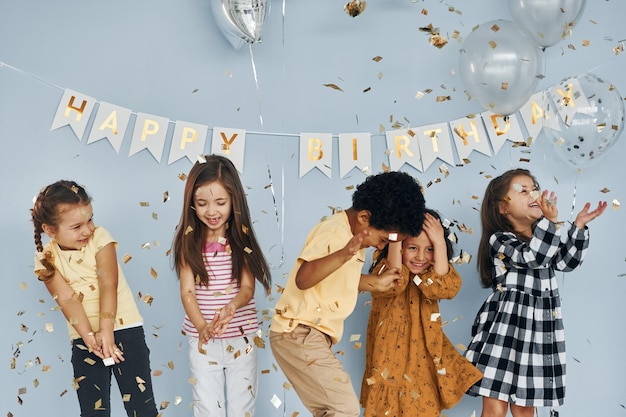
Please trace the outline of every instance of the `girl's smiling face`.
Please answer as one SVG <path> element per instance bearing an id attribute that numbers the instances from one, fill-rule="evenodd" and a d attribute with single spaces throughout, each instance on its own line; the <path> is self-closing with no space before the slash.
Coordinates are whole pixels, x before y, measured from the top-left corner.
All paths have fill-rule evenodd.
<path id="1" fill-rule="evenodd" d="M 93 234 L 95 227 L 93 220 L 93 211 L 91 203 L 87 204 L 63 204 L 58 207 L 60 221 L 56 227 L 51 225 L 43 225 L 44 231 L 55 240 L 61 249 L 66 250 L 80 250 L 86 245 Z"/>
<path id="2" fill-rule="evenodd" d="M 408 268 L 411 273 L 416 274 L 422 273 L 424 271 L 433 264 L 434 254 L 434 249 L 430 240 L 425 232 L 421 232 L 417 237 L 408 237 L 403 241 L 402 250 L 402 263 Z"/>
<path id="3" fill-rule="evenodd" d="M 500 203 L 500 212 L 506 216 L 508 216 L 513 223 L 521 223 L 532 222 L 540 218 L 543 214 L 538 201 L 540 194 L 539 190 L 532 178 L 525 175 L 520 175 L 513 178 L 504 202 Z"/>
<path id="4" fill-rule="evenodd" d="M 230 195 L 220 181 L 214 181 L 202 185 L 197 188 L 194 194 L 193 205 L 198 219 L 209 228 L 209 236 L 214 234 L 218 237 L 224 237 L 226 232 L 226 228 L 232 212 L 232 200 Z"/>

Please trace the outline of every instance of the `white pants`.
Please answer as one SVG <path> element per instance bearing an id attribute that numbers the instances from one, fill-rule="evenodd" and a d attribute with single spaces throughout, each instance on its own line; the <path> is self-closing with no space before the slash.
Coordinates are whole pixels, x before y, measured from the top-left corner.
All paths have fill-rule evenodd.
<path id="1" fill-rule="evenodd" d="M 194 417 L 254 417 L 258 382 L 257 365 L 257 352 L 253 344 L 254 334 L 245 337 L 241 337 L 222 339 L 211 339 L 207 345 L 202 345 L 207 354 L 203 354 L 198 351 L 198 338 L 189 337 L 189 359 L 191 374 L 195 380 L 192 386 L 194 402 Z"/>

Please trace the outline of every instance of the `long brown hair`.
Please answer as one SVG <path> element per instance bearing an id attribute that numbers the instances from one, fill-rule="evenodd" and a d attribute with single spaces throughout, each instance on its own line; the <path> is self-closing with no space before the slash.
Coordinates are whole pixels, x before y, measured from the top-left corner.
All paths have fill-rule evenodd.
<path id="1" fill-rule="evenodd" d="M 520 176 L 526 176 L 532 179 L 534 183 L 538 186 L 536 179 L 527 169 L 518 168 L 510 170 L 491 180 L 486 189 L 480 211 L 482 230 L 477 257 L 477 266 L 480 275 L 481 285 L 485 288 L 493 287 L 493 261 L 490 252 L 490 244 L 489 242 L 491 235 L 499 231 L 504 231 L 515 232 L 514 227 L 503 214 L 500 213 L 500 204 L 505 201 L 505 197 L 509 191 L 513 178 Z"/>
<path id="2" fill-rule="evenodd" d="M 207 234 L 207 226 L 199 220 L 193 207 L 195 192 L 200 186 L 217 181 L 225 188 L 232 200 L 232 212 L 228 221 L 226 233 L 231 248 L 232 260 L 232 277 L 240 283 L 242 270 L 249 269 L 255 278 L 268 290 L 271 284 L 271 277 L 269 267 L 254 233 L 246 197 L 239 175 L 234 165 L 228 158 L 218 155 L 207 155 L 203 157 L 206 162 L 196 162 L 191 169 L 186 180 L 181 217 L 175 235 L 173 245 L 175 269 L 179 276 L 183 265 L 188 265 L 201 284 L 207 286 L 209 278 L 202 254 L 202 250 Z"/>

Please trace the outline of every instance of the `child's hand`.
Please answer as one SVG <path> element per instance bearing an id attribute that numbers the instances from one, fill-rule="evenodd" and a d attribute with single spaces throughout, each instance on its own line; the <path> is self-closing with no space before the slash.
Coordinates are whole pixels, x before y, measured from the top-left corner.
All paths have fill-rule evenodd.
<path id="1" fill-rule="evenodd" d="M 359 252 L 363 245 L 363 241 L 366 237 L 370 235 L 370 231 L 366 229 L 355 235 L 350 239 L 346 245 L 343 250 L 347 252 L 350 258 Z"/>
<path id="2" fill-rule="evenodd" d="M 426 234 L 432 244 L 436 246 L 436 243 L 445 243 L 444 229 L 440 221 L 429 213 L 426 213 L 423 224 L 422 229 Z"/>
<path id="3" fill-rule="evenodd" d="M 204 353 L 202 346 L 208 343 L 210 339 L 216 335 L 215 330 L 215 326 L 219 318 L 219 314 L 215 314 L 214 318 L 210 323 L 206 322 L 204 326 L 200 329 L 198 329 L 198 349 L 200 353 Z"/>
<path id="4" fill-rule="evenodd" d="M 236 305 L 232 302 L 230 302 L 221 309 L 220 308 L 219 314 L 220 315 L 216 314 L 217 318 L 215 321 L 214 330 L 214 335 L 219 336 L 223 334 L 226 329 L 228 324 L 232 319 L 236 311 Z"/>
<path id="5" fill-rule="evenodd" d="M 123 352 L 115 343 L 113 331 L 105 331 L 101 330 L 97 332 L 96 331 L 95 336 L 97 341 L 101 348 L 101 352 L 104 358 L 112 358 L 115 363 L 119 363 L 125 360 L 123 356 Z"/>
<path id="6" fill-rule="evenodd" d="M 538 204 L 543 213 L 544 217 L 553 222 L 557 222 L 558 220 L 557 198 L 554 192 L 550 192 L 547 190 L 543 190 L 543 191 L 537 201 Z M 548 193 L 550 193 L 549 196 L 548 198 Z"/>
<path id="7" fill-rule="evenodd" d="M 376 292 L 384 292 L 400 286 L 402 278 L 400 269 L 396 268 L 392 268 L 385 271 L 374 280 L 371 283 L 373 287 L 369 291 Z"/>
<path id="8" fill-rule="evenodd" d="M 101 342 L 98 341 L 98 337 L 94 332 L 89 332 L 88 337 L 83 337 L 83 341 L 86 346 L 90 352 L 94 353 L 95 355 L 101 359 L 105 358 L 104 354 L 102 353 L 102 349 Z"/>
<path id="9" fill-rule="evenodd" d="M 588 201 L 583 208 L 577 216 L 574 223 L 579 229 L 583 229 L 587 223 L 599 216 L 604 212 L 607 206 L 607 201 L 600 201 L 596 209 L 590 212 L 589 213 L 590 205 Z"/>

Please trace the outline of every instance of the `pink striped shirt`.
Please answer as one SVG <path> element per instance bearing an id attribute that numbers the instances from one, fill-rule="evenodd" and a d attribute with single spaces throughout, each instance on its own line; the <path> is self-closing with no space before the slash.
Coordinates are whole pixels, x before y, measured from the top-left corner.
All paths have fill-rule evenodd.
<path id="1" fill-rule="evenodd" d="M 212 321 L 217 310 L 225 306 L 238 294 L 240 287 L 236 280 L 232 279 L 232 256 L 229 249 L 227 252 L 228 243 L 224 244 L 213 242 L 205 242 L 203 250 L 203 257 L 209 277 L 209 287 L 196 283 L 195 287 L 197 302 L 204 317 L 208 322 Z M 247 305 L 239 308 L 230 322 L 226 330 L 219 338 L 228 338 L 237 337 L 255 332 L 259 328 L 254 296 Z M 190 336 L 198 337 L 198 333 L 189 317 L 185 315 L 183 326 L 184 333 Z"/>

